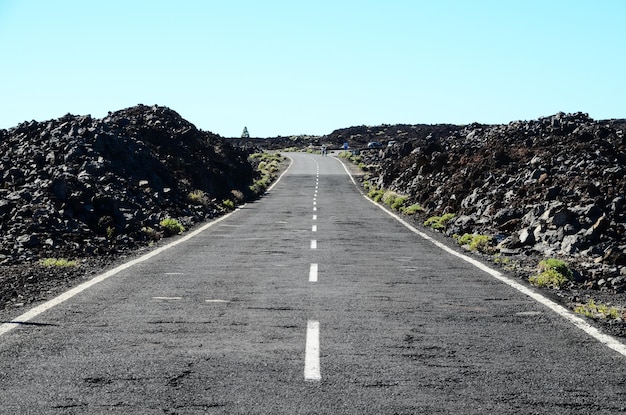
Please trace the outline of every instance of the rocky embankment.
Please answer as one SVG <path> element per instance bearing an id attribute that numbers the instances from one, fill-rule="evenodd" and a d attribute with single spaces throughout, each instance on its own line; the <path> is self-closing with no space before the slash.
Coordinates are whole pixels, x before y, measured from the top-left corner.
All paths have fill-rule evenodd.
<path id="1" fill-rule="evenodd" d="M 335 131 L 326 140 L 335 142 L 344 141 L 361 144 L 371 141 L 387 142 L 393 140 L 397 144 L 382 149 L 362 153 L 364 163 L 376 166 L 369 180 L 380 188 L 390 189 L 409 197 L 410 203 L 419 203 L 424 209 L 419 220 L 452 212 L 455 216 L 444 231 L 449 235 L 479 234 L 492 236 L 498 253 L 511 256 L 557 257 L 566 259 L 574 269 L 575 282 L 584 287 L 620 293 L 626 291 L 626 120 L 596 121 L 581 113 L 571 114 L 558 113 L 538 120 L 512 122 L 506 125 L 486 125 L 474 124 L 465 126 L 439 125 L 360 127 Z"/>
<path id="2" fill-rule="evenodd" d="M 140 105 L 112 113 L 102 119 L 70 115 L 44 122 L 26 122 L 8 130 L 0 130 L 0 308 L 31 301 L 33 294 L 44 295 L 47 288 L 56 286 L 60 280 L 69 279 L 86 271 L 82 266 L 98 266 L 124 253 L 159 240 L 169 232 L 161 224 L 162 219 L 173 218 L 186 227 L 224 212 L 223 200 L 237 202 L 250 197 L 250 187 L 257 174 L 247 159 L 248 153 L 224 142 L 219 136 L 199 130 L 167 107 Z M 42 267 L 38 262 L 44 258 L 60 258 L 79 261 L 77 267 Z"/>

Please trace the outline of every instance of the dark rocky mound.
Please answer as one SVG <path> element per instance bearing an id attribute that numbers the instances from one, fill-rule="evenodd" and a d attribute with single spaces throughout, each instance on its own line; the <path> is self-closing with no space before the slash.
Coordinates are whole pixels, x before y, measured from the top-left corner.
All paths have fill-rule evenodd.
<path id="1" fill-rule="evenodd" d="M 407 124 L 400 124 L 390 125 L 385 124 L 378 126 L 356 126 L 335 130 L 330 134 L 321 138 L 320 141 L 332 148 L 341 148 L 344 143 L 348 143 L 351 149 L 366 149 L 369 142 L 376 142 L 386 145 L 391 141 L 399 143 L 414 139 L 422 139 L 426 137 L 436 137 L 450 135 L 453 131 L 457 131 L 460 127 L 455 125 L 447 124 L 428 125 L 424 124 L 411 125 Z"/>
<path id="2" fill-rule="evenodd" d="M 19 281 L 2 280 L 5 301 L 19 295 L 20 286 L 38 278 L 20 271 L 20 264 L 36 264 L 39 259 L 49 257 L 76 259 L 115 255 L 148 243 L 161 237 L 164 231 L 159 225 L 164 218 L 174 218 L 187 227 L 223 212 L 222 199 L 244 199 L 250 195 L 249 186 L 257 175 L 247 159 L 247 153 L 224 142 L 219 136 L 199 130 L 174 111 L 165 107 L 140 105 L 112 113 L 102 119 L 80 116 L 67 115 L 59 119 L 42 122 L 26 122 L 8 130 L 0 130 L 0 265 L 4 266 L 4 279 L 11 274 L 20 274 Z M 14 286 L 15 291 L 6 294 L 6 285 Z"/>
<path id="3" fill-rule="evenodd" d="M 589 287 L 608 289 L 620 292 L 626 290 L 626 120 L 595 121 L 583 113 L 569 114 L 560 113 L 537 120 L 512 122 L 507 125 L 483 125 L 453 126 L 449 125 L 357 127 L 335 131 L 328 139 L 356 143 L 397 141 L 396 145 L 371 152 L 361 152 L 365 163 L 379 166 L 369 179 L 376 185 L 409 196 L 412 203 L 419 203 L 426 209 L 419 220 L 452 212 L 457 216 L 447 227 L 447 235 L 470 233 L 492 235 L 501 254 L 516 255 L 561 256 L 576 264 L 579 280 Z"/>

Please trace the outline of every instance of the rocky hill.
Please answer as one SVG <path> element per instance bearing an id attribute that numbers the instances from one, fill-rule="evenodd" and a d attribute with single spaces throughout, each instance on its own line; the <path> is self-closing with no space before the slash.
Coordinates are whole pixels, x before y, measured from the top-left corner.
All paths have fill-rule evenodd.
<path id="1" fill-rule="evenodd" d="M 622 292 L 626 290 L 626 120 L 595 121 L 583 113 L 559 114 L 537 120 L 512 122 L 506 125 L 489 125 L 473 124 L 465 126 L 439 125 L 356 127 L 335 131 L 326 139 L 363 143 L 370 141 L 396 141 L 396 145 L 379 150 L 362 153 L 363 162 L 375 167 L 369 180 L 377 187 L 392 190 L 409 197 L 409 203 L 419 203 L 424 209 L 419 220 L 448 213 L 454 214 L 445 231 L 448 235 L 479 234 L 491 236 L 499 252 L 506 255 L 536 255 L 542 257 L 563 257 L 576 264 L 577 279 L 589 287 Z"/>
<path id="2" fill-rule="evenodd" d="M 249 188 L 257 174 L 247 159 L 248 153 L 224 142 L 219 136 L 199 130 L 167 107 L 141 105 L 112 113 L 102 119 L 70 115 L 43 122 L 26 122 L 8 130 L 0 130 L 0 246 L 1 286 L 0 306 L 13 302 L 21 303 L 29 286 L 35 286 L 45 279 L 59 278 L 55 270 L 39 269 L 38 260 L 50 257 L 76 260 L 112 257 L 158 240 L 169 230 L 160 226 L 162 219 L 173 218 L 186 227 L 224 212 L 223 200 L 239 201 L 251 196 Z M 74 272 L 64 269 L 63 275 Z"/>

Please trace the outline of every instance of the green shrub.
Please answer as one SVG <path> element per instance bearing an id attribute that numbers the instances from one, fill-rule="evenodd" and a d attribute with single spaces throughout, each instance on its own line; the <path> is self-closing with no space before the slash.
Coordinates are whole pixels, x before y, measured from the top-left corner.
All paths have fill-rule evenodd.
<path id="1" fill-rule="evenodd" d="M 465 234 L 458 238 L 457 241 L 459 245 L 468 245 L 472 242 L 473 238 L 473 235 L 471 234 L 465 233 Z"/>
<path id="2" fill-rule="evenodd" d="M 280 162 L 284 161 L 285 157 L 279 153 L 255 153 L 249 156 L 249 160 L 252 161 L 257 162 L 256 167 L 257 172 L 260 173 L 260 178 L 254 180 L 253 184 L 249 186 L 250 192 L 257 196 L 263 194 L 269 186 L 276 178 L 276 172 L 280 170 Z M 243 195 L 240 199 L 234 195 L 236 200 L 243 200 Z"/>
<path id="3" fill-rule="evenodd" d="M 368 194 L 368 197 L 372 198 L 375 202 L 380 202 L 382 199 L 385 192 L 383 189 L 372 189 L 374 190 L 370 190 Z"/>
<path id="4" fill-rule="evenodd" d="M 232 191 L 231 189 L 231 194 L 236 202 L 240 203 L 244 201 L 245 199 L 244 193 L 239 190 L 235 189 L 233 189 Z"/>
<path id="5" fill-rule="evenodd" d="M 162 238 L 162 234 L 153 228 L 151 227 L 142 227 L 141 230 L 146 236 L 147 239 L 153 241 L 157 241 Z"/>
<path id="6" fill-rule="evenodd" d="M 228 199 L 224 200 L 222 202 L 223 207 L 227 209 L 228 210 L 234 210 L 235 206 L 235 204 L 232 200 Z"/>
<path id="7" fill-rule="evenodd" d="M 545 287 L 558 289 L 562 287 L 568 280 L 567 278 L 555 270 L 550 269 L 545 271 L 540 274 L 533 276 L 529 277 L 529 282 L 534 285 L 544 288 Z"/>
<path id="8" fill-rule="evenodd" d="M 452 213 L 448 213 L 441 216 L 434 216 L 427 219 L 424 223 L 424 225 L 432 228 L 436 230 L 444 230 L 447 226 L 448 222 L 452 220 L 456 215 Z"/>
<path id="9" fill-rule="evenodd" d="M 40 260 L 40 264 L 45 267 L 73 267 L 77 265 L 77 261 L 73 260 L 70 260 L 62 258 L 47 258 Z"/>
<path id="10" fill-rule="evenodd" d="M 338 157 L 347 159 L 355 164 L 360 165 L 361 162 L 362 164 L 362 158 L 361 156 L 357 154 L 353 154 L 353 152 L 344 150 L 338 153 Z"/>
<path id="11" fill-rule="evenodd" d="M 163 229 L 166 235 L 166 236 L 170 236 L 180 234 L 184 232 L 185 230 L 184 226 L 177 220 L 173 218 L 168 218 L 161 220 L 160 225 Z"/>
<path id="12" fill-rule="evenodd" d="M 500 253 L 496 253 L 493 257 L 493 259 L 494 263 L 502 265 L 505 270 L 512 271 L 518 270 L 520 268 L 520 264 L 519 261 L 515 261 L 508 257 L 504 256 L 503 257 Z"/>
<path id="13" fill-rule="evenodd" d="M 207 207 L 210 203 L 209 199 L 207 195 L 204 191 L 200 190 L 194 190 L 187 195 L 187 200 L 191 203 L 195 205 L 201 205 Z"/>
<path id="14" fill-rule="evenodd" d="M 262 152 L 258 153 L 254 153 L 247 157 L 249 161 L 255 161 L 269 163 L 273 161 L 280 162 L 285 160 L 285 156 L 279 153 L 271 153 Z"/>
<path id="15" fill-rule="evenodd" d="M 491 253 L 492 249 L 493 239 L 491 236 L 485 235 L 467 234 L 467 233 L 457 238 L 457 242 L 461 245 L 467 245 L 469 249 L 473 251 L 477 251 L 485 253 Z"/>
<path id="16" fill-rule="evenodd" d="M 391 204 L 391 208 L 396 211 L 400 211 L 404 206 L 405 202 L 406 204 L 407 197 L 403 196 L 397 196 Z"/>
<path id="17" fill-rule="evenodd" d="M 556 270 L 556 271 L 568 279 L 572 278 L 573 274 L 572 270 L 569 267 L 564 261 L 554 258 L 548 258 L 540 261 L 538 267 L 540 271 Z"/>
<path id="18" fill-rule="evenodd" d="M 398 194 L 392 191 L 388 190 L 384 192 L 382 198 L 382 202 L 387 205 L 391 206 L 391 204 L 393 204 L 395 200 L 398 196 Z"/>
<path id="19" fill-rule="evenodd" d="M 553 258 L 545 259 L 539 262 L 538 267 L 540 274 L 529 277 L 529 282 L 534 285 L 541 287 L 548 287 L 558 289 L 562 287 L 572 277 L 573 273 L 566 263 L 561 260 Z"/>
<path id="20" fill-rule="evenodd" d="M 417 213 L 417 212 L 421 212 L 425 210 L 424 209 L 421 205 L 417 204 L 413 204 L 409 206 L 401 208 L 401 212 L 408 215 L 413 215 Z"/>
<path id="21" fill-rule="evenodd" d="M 590 299 L 586 304 L 581 304 L 574 308 L 574 312 L 591 318 L 598 318 L 617 319 L 621 319 L 621 314 L 619 309 L 615 307 L 611 307 L 605 304 L 596 304 L 594 300 Z"/>
<path id="22" fill-rule="evenodd" d="M 278 171 L 280 167 L 278 162 L 277 160 L 273 160 L 266 164 L 266 171 L 272 173 L 276 172 Z"/>
<path id="23" fill-rule="evenodd" d="M 469 244 L 469 249 L 473 251 L 477 251 L 485 253 L 488 253 L 491 249 L 493 241 L 493 237 L 486 235 L 474 235 L 471 242 Z"/>
<path id="24" fill-rule="evenodd" d="M 404 205 L 408 197 L 398 195 L 396 192 L 391 191 L 387 191 L 383 193 L 382 199 L 383 203 L 389 206 L 394 210 L 400 210 Z"/>
<path id="25" fill-rule="evenodd" d="M 256 195 L 259 195 L 264 193 L 269 185 L 270 181 L 270 177 L 268 176 L 263 176 L 263 177 L 259 179 L 255 179 L 253 183 L 249 188 L 252 193 Z"/>

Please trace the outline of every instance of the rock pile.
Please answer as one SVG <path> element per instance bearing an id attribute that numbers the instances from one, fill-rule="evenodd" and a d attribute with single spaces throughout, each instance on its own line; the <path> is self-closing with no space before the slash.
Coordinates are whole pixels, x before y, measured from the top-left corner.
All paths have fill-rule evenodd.
<path id="1" fill-rule="evenodd" d="M 81 258 L 97 255 L 110 255 L 139 246 L 159 237 L 161 220 L 167 217 L 175 218 L 186 226 L 220 213 L 223 199 L 242 199 L 249 196 L 249 187 L 256 175 L 244 152 L 225 143 L 219 136 L 199 130 L 167 107 L 141 105 L 112 113 L 102 119 L 80 116 L 67 115 L 59 119 L 42 122 L 26 122 L 8 130 L 0 130 L 0 265 L 7 265 L 32 262 L 45 257 Z"/>
<path id="2" fill-rule="evenodd" d="M 610 289 L 620 292 L 626 290 L 626 120 L 595 121 L 583 113 L 559 114 L 537 120 L 512 122 L 507 125 L 466 125 L 355 127 L 334 132 L 326 140 L 358 142 L 393 140 L 399 144 L 371 152 L 363 152 L 366 163 L 380 165 L 370 180 L 382 188 L 387 188 L 410 197 L 411 202 L 421 204 L 426 210 L 421 218 L 451 213 L 456 215 L 446 231 L 449 235 L 469 233 L 492 235 L 502 254 L 535 254 L 541 256 L 563 256 L 577 263 L 580 278 L 588 287 Z"/>

